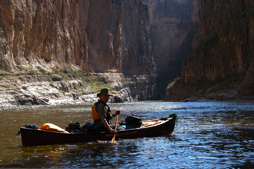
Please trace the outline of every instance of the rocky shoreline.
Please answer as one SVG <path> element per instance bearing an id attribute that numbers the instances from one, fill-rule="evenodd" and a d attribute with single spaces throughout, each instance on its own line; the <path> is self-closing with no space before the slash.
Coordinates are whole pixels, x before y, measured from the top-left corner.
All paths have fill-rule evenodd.
<path id="1" fill-rule="evenodd" d="M 109 103 L 119 103 L 143 100 L 158 100 L 159 96 L 159 93 L 156 94 L 156 77 L 149 75 L 136 75 L 128 78 L 121 73 L 94 73 L 88 75 L 96 79 L 103 85 L 92 86 L 88 79 L 83 79 L 75 76 L 75 74 L 66 74 L 62 76 L 58 74 L 36 75 L 27 74 L 23 75 L 15 74 L 16 75 L 9 74 L 1 75 L 0 80 L 0 90 L 1 94 L 0 105 L 0 110 L 31 109 L 38 107 L 46 107 L 75 105 L 94 104 L 98 99 L 97 94 L 102 87 L 107 87 L 112 91 L 113 97 L 110 98 Z M 254 98 L 252 95 L 239 95 L 239 86 L 233 85 L 226 91 L 219 90 L 219 85 L 201 88 L 197 89 L 195 85 L 187 85 L 179 84 L 167 89 L 165 101 L 191 102 L 214 101 L 249 101 L 253 102 Z"/>
<path id="2" fill-rule="evenodd" d="M 89 74 L 93 77 L 96 77 L 102 80 L 104 84 L 100 86 L 89 86 L 87 81 L 80 79 L 76 77 L 72 74 L 68 74 L 68 79 L 64 79 L 63 76 L 57 74 L 47 75 L 32 75 L 10 76 L 0 77 L 0 90 L 1 94 L 0 105 L 0 110 L 19 109 L 28 109 L 34 106 L 44 106 L 46 107 L 64 105 L 71 105 L 90 104 L 96 102 L 98 99 L 97 94 L 100 89 L 104 86 L 109 87 L 113 95 L 108 102 L 113 103 L 118 103 L 141 100 L 145 100 L 151 98 L 152 93 L 155 86 L 154 82 L 151 82 L 151 77 L 143 75 L 137 76 L 130 78 L 126 77 L 120 73 L 100 73 L 98 74 Z"/>
<path id="3" fill-rule="evenodd" d="M 254 97 L 252 91 L 252 89 L 246 90 L 248 89 L 242 90 L 241 85 L 232 83 L 229 88 L 228 85 L 226 88 L 221 86 L 220 84 L 210 85 L 205 86 L 201 87 L 198 84 L 194 85 L 181 84 L 177 84 L 171 87 L 167 88 L 166 92 L 166 96 L 165 100 L 167 101 L 190 102 L 204 102 L 219 101 L 223 101 L 244 102 L 254 102 Z"/>

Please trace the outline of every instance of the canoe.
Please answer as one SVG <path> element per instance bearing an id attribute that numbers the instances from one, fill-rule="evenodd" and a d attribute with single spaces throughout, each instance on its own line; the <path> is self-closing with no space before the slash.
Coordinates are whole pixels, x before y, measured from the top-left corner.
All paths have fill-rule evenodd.
<path id="1" fill-rule="evenodd" d="M 23 127 L 20 128 L 22 143 L 24 146 L 41 145 L 64 144 L 70 144 L 77 143 L 90 142 L 99 140 L 104 141 L 111 141 L 114 136 L 114 134 L 108 132 L 94 133 L 64 133 L 47 131 L 38 129 L 34 129 Z M 164 118 L 156 120 L 151 120 L 143 122 L 141 127 L 137 128 L 129 129 L 118 131 L 116 135 L 115 140 L 124 139 L 132 139 L 146 137 L 152 137 L 166 135 L 170 135 L 173 131 L 175 126 L 176 118 L 175 117 L 171 118 Z"/>

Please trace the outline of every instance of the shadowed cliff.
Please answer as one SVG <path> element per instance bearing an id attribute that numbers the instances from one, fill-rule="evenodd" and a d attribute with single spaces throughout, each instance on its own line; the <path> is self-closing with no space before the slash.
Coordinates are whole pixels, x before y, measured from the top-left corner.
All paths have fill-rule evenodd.
<path id="1" fill-rule="evenodd" d="M 174 78 L 181 76 L 181 64 L 184 58 L 188 57 L 192 51 L 196 48 L 198 40 L 199 34 L 198 4 L 198 0 L 185 0 L 187 1 L 177 0 L 172 1 L 164 0 L 144 0 L 148 4 L 149 12 L 149 17 L 151 37 L 152 51 L 154 58 L 155 63 L 158 76 L 157 82 L 161 95 L 162 99 L 164 98 L 165 90 L 169 82 L 173 81 Z"/>
<path id="2" fill-rule="evenodd" d="M 194 100 L 202 98 L 212 100 L 246 100 L 253 99 L 254 93 L 254 79 L 253 81 L 254 73 L 253 69 L 254 63 L 254 48 L 253 44 L 254 38 L 254 2 L 250 0 L 219 1 L 219 0 L 204 1 L 199 1 L 200 37 L 198 47 L 182 64 L 182 72 L 181 79 L 172 87 L 168 89 L 168 99 L 172 100 L 183 100 L 192 97 L 190 100 Z"/>

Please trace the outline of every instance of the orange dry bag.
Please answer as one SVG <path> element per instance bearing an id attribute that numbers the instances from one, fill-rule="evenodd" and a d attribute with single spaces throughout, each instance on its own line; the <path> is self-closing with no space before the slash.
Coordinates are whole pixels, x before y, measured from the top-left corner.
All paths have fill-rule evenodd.
<path id="1" fill-rule="evenodd" d="M 67 131 L 51 123 L 44 123 L 43 125 L 39 127 L 39 129 L 47 131 L 56 132 L 65 133 L 69 133 Z"/>

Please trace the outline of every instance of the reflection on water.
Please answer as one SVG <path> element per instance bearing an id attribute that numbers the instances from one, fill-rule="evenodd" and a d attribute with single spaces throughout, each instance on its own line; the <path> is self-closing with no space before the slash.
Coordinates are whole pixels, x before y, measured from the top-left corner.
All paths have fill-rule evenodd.
<path id="1" fill-rule="evenodd" d="M 135 167 L 147 168 L 241 168 L 245 167 L 250 168 L 254 168 L 254 112 L 253 103 L 210 102 L 179 103 L 159 102 L 134 102 L 136 103 L 109 104 L 112 110 L 121 109 L 120 121 L 124 119 L 127 115 L 136 114 L 144 120 L 164 117 L 173 112 L 178 112 L 179 120 L 173 136 L 168 137 L 164 136 L 158 137 L 122 140 L 118 141 L 114 144 L 107 142 L 91 142 L 82 144 L 66 145 L 54 145 L 25 147 L 21 145 L 21 140 L 20 136 L 15 136 L 20 126 L 27 124 L 34 124 L 41 125 L 46 122 L 51 122 L 63 128 L 67 126 L 70 122 L 80 122 L 81 124 L 91 121 L 91 105 L 77 106 L 70 106 L 50 108 L 35 108 L 31 110 L 13 111 L 4 111 L 0 112 L 1 117 L 0 122 L 0 147 L 2 151 L 0 153 L 0 167 L 49 168 L 57 168 L 61 167 L 76 168 L 113 168 L 117 167 L 128 168 L 137 168 Z"/>

